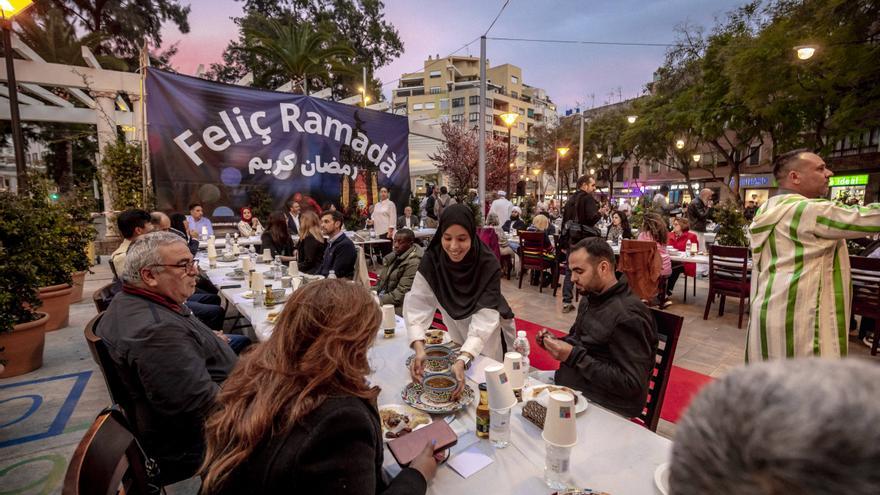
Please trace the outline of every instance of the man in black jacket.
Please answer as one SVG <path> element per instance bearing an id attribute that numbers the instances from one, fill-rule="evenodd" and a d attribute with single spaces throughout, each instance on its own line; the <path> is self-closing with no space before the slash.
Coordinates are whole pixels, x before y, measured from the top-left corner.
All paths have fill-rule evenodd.
<path id="1" fill-rule="evenodd" d="M 632 417 L 639 415 L 645 406 L 649 385 L 648 380 L 653 368 L 658 341 L 655 321 L 650 311 L 630 290 L 625 276 L 618 280 L 615 274 L 614 252 L 604 239 L 588 237 L 574 245 L 569 256 L 569 265 L 573 273 L 573 281 L 584 295 L 579 308 L 577 318 L 568 335 L 561 340 L 545 329 L 537 335 L 537 342 L 561 363 L 555 375 L 555 383 L 582 391 L 588 399 L 623 416 Z"/>
<path id="2" fill-rule="evenodd" d="M 697 198 L 689 204 L 686 212 L 690 225 L 690 230 L 697 235 L 699 249 L 708 252 L 708 247 L 705 241 L 705 236 L 707 228 L 707 223 L 714 216 L 714 212 L 712 200 L 713 193 L 712 189 L 704 188 L 700 192 Z M 705 276 L 708 271 L 708 265 L 700 265 L 700 272 Z"/>
<path id="3" fill-rule="evenodd" d="M 221 336 L 217 335 L 195 317 L 184 301 L 193 294 L 198 267 L 184 240 L 171 232 L 156 232 L 143 236 L 133 243 L 126 256 L 123 273 L 123 292 L 115 297 L 95 330 L 105 343 L 127 393 L 123 403 L 127 417 L 132 421 L 147 454 L 159 462 L 160 472 L 159 484 L 168 484 L 192 477 L 203 459 L 204 449 L 202 427 L 223 382 L 236 364 L 236 356 Z"/>
<path id="4" fill-rule="evenodd" d="M 607 209 L 600 209 L 599 205 L 593 196 L 596 189 L 595 177 L 584 175 L 577 179 L 578 191 L 567 200 L 563 210 L 563 236 L 566 241 L 564 245 L 571 246 L 580 241 L 582 237 L 572 238 L 570 226 L 578 225 L 594 229 L 602 214 L 607 213 Z M 573 286 L 570 265 L 565 274 L 563 285 L 563 312 L 567 313 L 575 309 L 572 303 L 573 297 Z"/>
<path id="5" fill-rule="evenodd" d="M 317 274 L 327 277 L 332 270 L 337 278 L 352 278 L 354 274 L 354 269 L 357 258 L 357 251 L 354 244 L 342 230 L 344 217 L 339 211 L 324 211 L 321 216 L 321 229 L 324 235 L 329 238 L 322 262 Z"/>

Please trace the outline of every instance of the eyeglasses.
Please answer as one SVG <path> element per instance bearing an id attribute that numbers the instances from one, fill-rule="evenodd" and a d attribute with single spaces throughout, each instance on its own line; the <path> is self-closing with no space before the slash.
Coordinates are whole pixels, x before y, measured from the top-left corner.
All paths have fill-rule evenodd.
<path id="1" fill-rule="evenodd" d="M 161 267 L 178 268 L 182 269 L 186 271 L 191 268 L 197 270 L 200 262 L 196 259 L 191 260 L 182 262 L 177 264 L 159 264 L 149 265 L 152 267 Z"/>

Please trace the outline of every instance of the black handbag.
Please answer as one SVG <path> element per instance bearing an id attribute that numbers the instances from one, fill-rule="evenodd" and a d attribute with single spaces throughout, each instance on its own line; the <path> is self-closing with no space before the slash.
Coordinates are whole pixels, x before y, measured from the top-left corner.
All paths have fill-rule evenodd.
<path id="1" fill-rule="evenodd" d="M 573 244 L 578 242 L 583 239 L 590 237 L 600 237 L 600 231 L 594 227 L 581 224 L 573 221 L 569 221 L 566 226 L 566 233 L 570 243 Z"/>

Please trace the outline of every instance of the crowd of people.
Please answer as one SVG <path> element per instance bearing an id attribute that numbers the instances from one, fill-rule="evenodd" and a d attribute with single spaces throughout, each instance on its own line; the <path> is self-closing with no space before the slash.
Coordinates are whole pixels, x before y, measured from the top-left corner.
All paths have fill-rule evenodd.
<path id="1" fill-rule="evenodd" d="M 405 322 L 407 344 L 415 352 L 408 371 L 415 382 L 426 376 L 426 335 L 439 311 L 452 341 L 461 347 L 450 369 L 458 381 L 453 397 L 463 393 L 466 371 L 479 355 L 501 361 L 515 341 L 514 312 L 502 293 L 500 255 L 516 256 L 506 236 L 524 230 L 544 233 L 549 252 L 563 256 L 567 267 L 563 289 L 564 312 L 578 310 L 567 336 L 541 331 L 535 342 L 559 363 L 554 382 L 581 391 L 588 400 L 630 419 L 643 413 L 659 339 L 654 317 L 621 268 L 611 244 L 634 237 L 627 213 L 596 200 L 594 177 L 583 176 L 559 213 L 554 204 L 538 210 L 529 225 L 502 191 L 489 208 L 485 225 L 499 240 L 497 253 L 481 239 L 479 222 L 468 205 L 455 202 L 443 188 L 426 197 L 424 217 L 436 221 L 436 232 L 424 248 L 415 237 L 416 217 L 409 206 L 399 218 L 385 188 L 368 224 L 390 242 L 373 289 L 341 280 L 352 277 L 358 251 L 344 231 L 343 214 L 329 207 L 319 214 L 292 201 L 269 218 L 265 229 L 249 208 L 242 208 L 238 231 L 260 237 L 262 246 L 283 259 L 297 259 L 303 272 L 338 276 L 297 289 L 282 310 L 269 340 L 257 345 L 222 332 L 225 313 L 195 259 L 199 238 L 214 231 L 199 205 L 192 205 L 189 216 L 132 210 L 120 214 L 116 223 L 125 240 L 111 258 L 118 289 L 95 331 L 105 342 L 131 397 L 134 425 L 148 454 L 159 463 L 162 485 L 200 475 L 204 494 L 274 492 L 294 485 L 314 492 L 425 493 L 438 465 L 430 444 L 392 481 L 382 475 L 383 445 L 367 355 L 382 317 L 375 299 L 394 306 Z M 860 487 L 871 467 L 858 468 L 868 455 L 876 461 L 876 443 L 834 428 L 835 442 L 829 441 L 829 427 L 845 424 L 840 415 L 864 422 L 880 417 L 876 399 L 877 371 L 857 363 L 791 363 L 754 366 L 731 374 L 709 387 L 696 401 L 680 427 L 673 452 L 672 483 L 677 493 L 740 492 L 720 489 L 727 483 L 742 483 L 750 493 L 807 493 L 805 487 Z M 849 276 L 843 240 L 880 230 L 880 207 L 846 209 L 822 200 L 830 173 L 817 155 L 800 151 L 780 156 L 773 169 L 782 190 L 755 211 L 751 232 L 756 292 L 749 329 L 747 360 L 844 355 Z M 696 265 L 670 262 L 665 246 L 702 245 L 707 222 L 713 215 L 711 191 L 705 190 L 678 215 L 667 217 L 658 197 L 659 212 L 642 213 L 636 239 L 657 247 L 663 284 L 658 302 L 662 308 L 681 274 L 696 276 Z M 761 446 L 791 423 L 813 425 L 798 435 L 800 450 L 826 460 L 846 453 L 856 467 L 846 470 L 853 480 L 836 480 L 837 471 L 802 465 L 779 449 Z M 822 399 L 835 394 L 835 402 L 815 413 L 828 424 L 813 421 L 790 402 L 805 394 Z M 872 393 L 842 394 L 827 380 L 835 375 L 861 380 Z M 802 296 L 818 302 L 818 311 L 790 311 Z M 747 461 L 723 464 L 716 456 L 720 447 L 729 458 Z M 571 303 L 575 289 L 583 298 L 577 308 Z M 596 224 L 608 218 L 604 235 Z M 705 465 L 726 467 L 707 472 Z"/>

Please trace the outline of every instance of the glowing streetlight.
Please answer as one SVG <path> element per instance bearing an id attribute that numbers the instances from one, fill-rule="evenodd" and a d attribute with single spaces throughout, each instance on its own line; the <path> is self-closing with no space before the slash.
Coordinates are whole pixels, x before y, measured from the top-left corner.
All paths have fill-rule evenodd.
<path id="1" fill-rule="evenodd" d="M 510 164 L 511 161 L 511 150 L 512 136 L 511 138 L 512 129 L 519 117 L 519 113 L 510 112 L 504 113 L 499 116 L 508 129 L 508 137 L 507 160 Z M 508 197 L 511 197 L 511 181 L 510 170 L 508 170 L 507 179 L 507 183 Z M 511 162 L 511 168 L 514 166 Z"/>
<path id="2" fill-rule="evenodd" d="M 557 150 L 559 156 L 564 158 L 569 151 L 571 149 L 567 147 L 559 147 L 555 150 Z"/>
<path id="3" fill-rule="evenodd" d="M 680 150 L 684 148 L 685 146 L 685 141 L 682 139 L 678 139 L 675 143 L 675 147 Z"/>
<path id="4" fill-rule="evenodd" d="M 591 175 L 595 175 L 595 170 L 594 168 L 590 168 L 589 170 L 589 174 Z"/>
<path id="5" fill-rule="evenodd" d="M 596 153 L 595 155 L 597 159 L 601 159 L 604 155 L 601 153 Z"/>
<path id="6" fill-rule="evenodd" d="M 701 155 L 699 154 L 694 154 L 693 153 L 692 158 L 695 163 L 698 163 L 701 159 Z"/>
<path id="7" fill-rule="evenodd" d="M 564 157 L 569 152 L 570 148 L 566 147 L 557 147 L 556 149 L 557 153 L 556 162 L 555 176 L 556 182 L 556 195 L 561 199 L 561 192 L 559 188 L 559 163 L 560 157 Z"/>
<path id="8" fill-rule="evenodd" d="M 29 7 L 34 2 L 31 0 L 0 0 L 0 22 L 3 33 L 3 43 L 5 47 L 5 57 L 7 76 L 7 80 L 13 148 L 19 194 L 26 193 L 27 187 L 26 166 L 24 152 L 24 141 L 21 127 L 19 109 L 17 87 L 14 70 L 13 54 L 11 36 L 13 18 Z"/>
<path id="9" fill-rule="evenodd" d="M 803 60 L 807 60 L 813 57 L 815 53 L 817 48 L 812 45 L 803 45 L 794 47 L 795 52 L 796 51 L 798 59 Z"/>
<path id="10" fill-rule="evenodd" d="M 635 123 L 637 119 L 637 115 L 631 115 L 627 116 L 627 121 L 629 124 L 633 124 Z"/>

